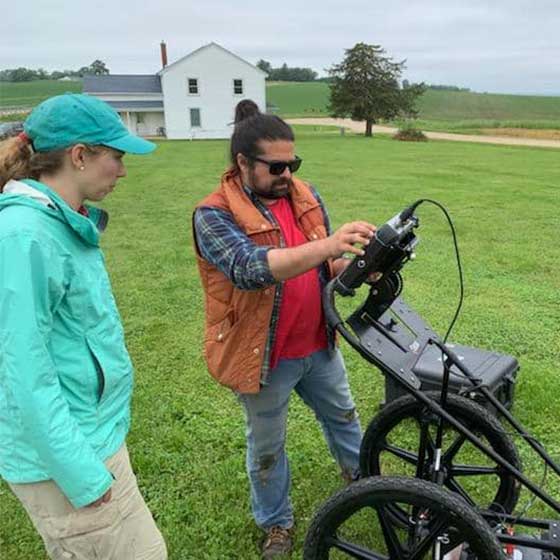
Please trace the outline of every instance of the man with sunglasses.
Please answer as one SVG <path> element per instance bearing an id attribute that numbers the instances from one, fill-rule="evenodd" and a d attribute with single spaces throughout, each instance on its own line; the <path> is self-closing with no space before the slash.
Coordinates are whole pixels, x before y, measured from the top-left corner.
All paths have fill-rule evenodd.
<path id="1" fill-rule="evenodd" d="M 232 165 L 223 175 L 219 188 L 199 203 L 193 217 L 195 244 L 206 304 L 205 358 L 210 372 L 219 382 L 235 391 L 246 414 L 247 468 L 250 481 L 252 509 L 257 525 L 266 532 L 261 553 L 266 560 L 291 552 L 294 519 L 289 496 L 290 474 L 284 446 L 289 398 L 293 389 L 315 413 L 321 425 L 331 452 L 348 482 L 357 476 L 361 431 L 341 355 L 327 329 L 321 303 L 322 288 L 329 278 L 341 271 L 348 261 L 341 258 L 344 252 L 362 254 L 376 227 L 365 222 L 348 222 L 331 235 L 327 212 L 317 190 L 293 176 L 303 162 L 295 153 L 293 132 L 285 122 L 276 116 L 261 114 L 253 102 L 245 100 L 238 105 L 230 148 Z"/>

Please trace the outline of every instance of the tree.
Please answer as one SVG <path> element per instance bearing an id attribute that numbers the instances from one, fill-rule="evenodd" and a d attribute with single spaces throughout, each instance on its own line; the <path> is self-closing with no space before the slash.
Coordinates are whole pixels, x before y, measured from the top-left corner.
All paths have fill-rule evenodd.
<path id="1" fill-rule="evenodd" d="M 41 80 L 46 80 L 51 78 L 49 77 L 51 77 L 49 72 L 42 68 L 39 68 L 36 72 L 36 79 Z"/>
<path id="2" fill-rule="evenodd" d="M 262 59 L 261 59 L 257 62 L 256 66 L 260 69 L 268 74 L 272 73 L 272 68 L 271 63 Z"/>
<path id="3" fill-rule="evenodd" d="M 311 68 L 293 67 L 289 67 L 285 62 L 280 68 L 272 68 L 269 72 L 269 79 L 275 81 L 292 81 L 301 82 L 314 81 L 318 75 Z"/>
<path id="4" fill-rule="evenodd" d="M 414 105 L 416 100 L 425 90 L 424 84 L 413 84 L 401 89 L 399 85 L 399 80 L 405 65 L 405 61 L 395 62 L 389 57 L 385 56 L 385 51 L 378 45 L 370 45 L 358 42 L 354 47 L 345 51 L 346 55 L 342 62 L 331 67 L 328 71 L 331 78 L 329 111 L 333 117 L 350 117 L 354 120 L 366 120 L 366 136 L 372 136 L 372 126 L 380 119 L 390 120 L 400 116 L 412 117 L 417 115 Z"/>
<path id="5" fill-rule="evenodd" d="M 16 82 L 25 82 L 34 80 L 38 79 L 37 76 L 37 71 L 23 67 L 19 67 L 19 68 L 8 70 L 10 77 L 9 81 Z"/>
<path id="6" fill-rule="evenodd" d="M 282 63 L 284 64 L 279 68 L 274 70 L 274 80 L 283 81 L 289 81 L 290 79 L 290 71 L 286 63 Z"/>
<path id="7" fill-rule="evenodd" d="M 103 61 L 99 60 L 95 60 L 88 66 L 81 67 L 77 72 L 78 76 L 82 77 L 86 75 L 105 75 L 110 73 L 109 69 L 108 69 Z"/>
<path id="8" fill-rule="evenodd" d="M 90 67 L 89 67 L 91 72 L 90 73 L 94 75 L 106 75 L 110 73 L 109 69 L 108 69 L 103 61 L 97 59 L 91 63 Z"/>

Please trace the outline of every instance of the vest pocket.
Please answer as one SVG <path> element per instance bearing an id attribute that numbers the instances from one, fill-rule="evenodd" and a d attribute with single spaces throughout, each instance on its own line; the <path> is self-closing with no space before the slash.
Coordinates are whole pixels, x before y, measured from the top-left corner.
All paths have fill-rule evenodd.
<path id="1" fill-rule="evenodd" d="M 211 375 L 220 383 L 231 388 L 236 388 L 244 378 L 248 369 L 247 363 L 255 359 L 255 354 L 250 350 L 247 338 L 247 319 L 233 321 L 233 314 L 228 314 L 223 320 L 208 329 L 204 345 L 206 362 Z"/>
<path id="2" fill-rule="evenodd" d="M 233 309 L 229 309 L 224 319 L 223 320 L 208 328 L 206 338 L 206 342 L 222 342 L 227 336 L 231 330 L 235 323 L 235 315 Z"/>

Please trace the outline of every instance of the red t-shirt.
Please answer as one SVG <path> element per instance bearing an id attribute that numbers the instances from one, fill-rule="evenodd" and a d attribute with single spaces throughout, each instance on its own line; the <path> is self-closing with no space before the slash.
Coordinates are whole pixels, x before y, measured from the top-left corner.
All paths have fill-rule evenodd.
<path id="1" fill-rule="evenodd" d="M 325 321 L 322 306 L 320 281 L 317 267 L 307 272 L 284 282 L 275 339 L 271 354 L 270 367 L 275 368 L 281 358 L 287 359 L 302 358 L 328 346 Z M 298 226 L 290 203 L 288 198 L 281 198 L 272 205 L 268 206 L 278 222 L 284 238 L 286 247 L 294 247 L 309 242 Z"/>

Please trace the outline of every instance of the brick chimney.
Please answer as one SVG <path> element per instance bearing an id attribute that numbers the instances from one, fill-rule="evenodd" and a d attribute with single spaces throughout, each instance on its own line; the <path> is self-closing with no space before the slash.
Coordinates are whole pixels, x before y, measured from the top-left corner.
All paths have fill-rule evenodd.
<path id="1" fill-rule="evenodd" d="M 162 68 L 166 67 L 168 63 L 167 55 L 166 42 L 162 40 L 160 44 L 161 56 Z"/>

